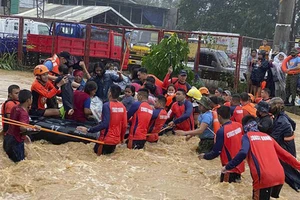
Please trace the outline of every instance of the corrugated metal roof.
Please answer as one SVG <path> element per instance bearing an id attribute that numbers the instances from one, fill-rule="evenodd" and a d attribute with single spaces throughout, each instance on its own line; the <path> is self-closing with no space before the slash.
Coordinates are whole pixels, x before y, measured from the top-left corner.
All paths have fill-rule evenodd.
<path id="1" fill-rule="evenodd" d="M 131 26 L 136 27 L 135 25 L 115 10 L 111 7 L 107 6 L 73 6 L 69 5 L 49 4 L 45 4 L 44 16 L 45 18 L 54 19 L 66 20 L 71 21 L 80 22 L 106 12 L 111 11 L 119 17 L 123 19 L 127 24 Z M 16 15 L 18 16 L 31 17 L 36 17 L 37 11 L 36 9 L 31 9 L 31 10 L 18 14 Z"/>

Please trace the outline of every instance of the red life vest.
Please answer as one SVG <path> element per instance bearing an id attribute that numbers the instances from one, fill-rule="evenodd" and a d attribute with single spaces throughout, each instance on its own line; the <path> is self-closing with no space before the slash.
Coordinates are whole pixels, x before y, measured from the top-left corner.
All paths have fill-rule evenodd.
<path id="1" fill-rule="evenodd" d="M 236 106 L 235 111 L 234 109 L 233 114 L 231 118 L 229 119 L 232 121 L 237 122 L 241 124 L 242 124 L 242 120 L 244 116 L 242 107 L 240 106 Z"/>
<path id="2" fill-rule="evenodd" d="M 59 70 L 58 70 L 60 63 L 59 57 L 58 57 L 55 53 L 52 57 L 48 58 L 43 62 L 45 63 L 47 61 L 51 61 L 53 66 L 52 70 L 50 71 L 53 73 L 55 74 L 53 75 L 57 75 L 59 74 Z"/>
<path id="3" fill-rule="evenodd" d="M 100 136 L 98 140 L 103 142 L 108 145 L 116 145 L 120 143 L 122 141 L 126 131 L 127 127 L 127 114 L 125 106 L 120 102 L 116 101 L 115 102 L 111 101 L 109 102 L 110 114 L 110 119 L 108 128 L 105 129 L 100 132 Z"/>
<path id="4" fill-rule="evenodd" d="M 146 102 L 142 102 L 140 105 L 140 106 L 136 112 L 134 114 L 131 121 L 132 121 L 132 125 L 131 125 L 129 133 L 129 140 L 146 140 L 149 125 L 153 112 L 153 110 L 151 106 Z"/>
<path id="5" fill-rule="evenodd" d="M 181 84 L 183 83 L 181 83 L 177 80 L 176 82 L 175 80 L 174 86 L 176 90 L 176 92 L 179 88 L 185 90 L 187 93 L 188 91 L 187 83 Z"/>
<path id="6" fill-rule="evenodd" d="M 285 176 L 283 168 L 279 161 L 276 150 L 273 147 L 275 142 L 269 135 L 259 132 L 248 132 L 247 134 L 250 144 L 250 148 L 247 156 L 247 160 L 250 170 L 253 181 L 253 188 L 256 189 L 266 188 L 281 184 L 283 184 L 285 180 Z"/>
<path id="7" fill-rule="evenodd" d="M 166 110 L 162 109 L 161 109 L 156 119 L 151 120 L 148 132 L 149 135 L 147 137 L 147 141 L 150 142 L 156 142 L 159 138 L 159 134 L 158 134 L 162 128 L 168 118 Z"/>
<path id="8" fill-rule="evenodd" d="M 242 125 L 236 122 L 230 122 L 229 124 L 225 124 L 224 127 L 224 142 L 220 157 L 222 165 L 223 166 L 227 165 L 229 161 L 231 161 L 237 154 L 240 150 L 242 145 L 241 144 L 243 132 L 243 128 Z M 242 174 L 245 170 L 245 165 L 244 161 L 235 168 L 228 172 Z"/>
<path id="9" fill-rule="evenodd" d="M 84 102 L 91 97 L 86 93 L 85 92 L 76 90 L 75 92 L 74 90 L 74 101 L 73 103 L 74 107 L 74 111 L 73 115 L 69 116 L 71 117 L 69 118 L 80 122 L 84 122 L 86 121 L 86 117 L 84 111 Z"/>
<path id="10" fill-rule="evenodd" d="M 176 124 L 176 130 L 181 130 L 185 131 L 194 130 L 194 123 L 193 112 L 192 112 L 189 118 L 178 124 Z M 172 112 L 170 113 L 174 114 L 175 118 L 179 118 L 180 117 L 184 114 L 186 109 L 185 107 L 185 103 L 184 103 L 180 105 L 176 101 L 172 106 L 169 112 Z"/>

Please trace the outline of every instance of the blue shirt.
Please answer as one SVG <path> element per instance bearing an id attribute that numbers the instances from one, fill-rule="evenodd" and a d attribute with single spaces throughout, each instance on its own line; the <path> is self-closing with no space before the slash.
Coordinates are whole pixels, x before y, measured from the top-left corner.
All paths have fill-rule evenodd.
<path id="1" fill-rule="evenodd" d="M 300 62 L 300 57 L 298 57 L 291 59 L 288 63 L 288 69 L 293 69 L 297 67 L 297 66 Z"/>
<path id="2" fill-rule="evenodd" d="M 79 87 L 76 89 L 80 91 L 84 91 L 84 88 L 86 83 L 82 78 L 82 80 Z"/>
<path id="3" fill-rule="evenodd" d="M 42 65 L 44 65 L 49 69 L 47 70 L 52 71 L 53 67 L 53 65 L 52 61 L 48 60 Z"/>
<path id="4" fill-rule="evenodd" d="M 202 123 L 206 123 L 208 126 L 200 136 L 200 139 L 213 139 L 214 137 L 214 133 L 212 132 L 213 130 L 213 116 L 211 111 L 208 111 L 204 113 L 200 115 L 199 114 L 198 120 L 200 124 Z M 210 129 L 210 130 L 208 129 L 209 127 Z"/>

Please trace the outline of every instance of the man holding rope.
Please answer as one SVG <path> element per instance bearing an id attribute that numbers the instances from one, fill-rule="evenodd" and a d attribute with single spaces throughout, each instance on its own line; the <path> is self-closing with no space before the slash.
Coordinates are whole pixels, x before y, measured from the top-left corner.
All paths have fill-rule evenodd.
<path id="1" fill-rule="evenodd" d="M 25 159 L 24 146 L 24 142 L 27 136 L 26 135 L 27 132 L 35 131 L 39 131 L 40 127 L 39 126 L 35 126 L 35 128 L 28 127 L 24 125 L 25 126 L 10 125 L 6 135 L 5 134 L 4 140 L 3 147 L 8 156 L 12 161 L 17 162 L 18 162 Z M 29 117 L 28 110 L 32 103 L 32 95 L 30 91 L 28 90 L 21 90 L 19 93 L 19 100 L 20 104 L 12 108 L 11 112 L 10 119 L 18 121 L 22 123 L 30 124 L 29 123 Z"/>

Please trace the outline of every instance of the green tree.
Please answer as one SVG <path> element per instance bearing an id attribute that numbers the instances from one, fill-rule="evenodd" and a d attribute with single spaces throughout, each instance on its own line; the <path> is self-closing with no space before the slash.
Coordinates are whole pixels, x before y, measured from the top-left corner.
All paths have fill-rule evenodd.
<path id="1" fill-rule="evenodd" d="M 168 70 L 169 66 L 173 66 L 174 74 L 178 74 L 180 70 L 184 69 L 188 71 L 188 80 L 193 80 L 193 74 L 190 69 L 187 68 L 184 64 L 185 61 L 187 61 L 189 50 L 187 42 L 178 38 L 176 34 L 175 34 L 170 37 L 163 39 L 159 44 L 155 44 L 151 46 L 151 50 L 149 54 L 142 59 L 142 63 L 143 67 L 146 67 L 149 73 L 153 74 L 159 78 L 159 79 L 163 80 L 164 77 Z"/>
<path id="2" fill-rule="evenodd" d="M 179 6 L 179 28 L 186 30 L 220 31 L 225 32 L 232 32 L 247 36 L 262 38 L 273 38 L 274 29 L 277 19 L 279 1 L 277 0 L 222 0 L 181 0 Z"/>

